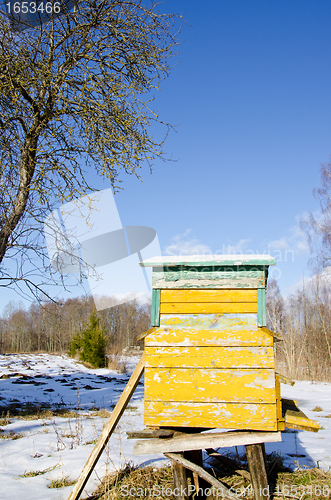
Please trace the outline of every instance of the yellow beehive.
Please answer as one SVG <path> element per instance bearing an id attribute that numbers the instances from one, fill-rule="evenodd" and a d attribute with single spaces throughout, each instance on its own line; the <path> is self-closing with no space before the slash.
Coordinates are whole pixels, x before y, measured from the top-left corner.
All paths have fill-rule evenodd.
<path id="1" fill-rule="evenodd" d="M 211 256 L 197 257 L 191 256 L 183 258 L 156 258 L 140 264 L 144 266 L 153 266 L 152 328 L 145 337 L 145 425 L 151 426 L 247 429 L 275 431 L 284 429 L 280 393 L 280 382 L 275 375 L 274 356 L 274 339 L 279 337 L 266 328 L 266 286 L 268 266 L 276 263 L 270 256 Z"/>

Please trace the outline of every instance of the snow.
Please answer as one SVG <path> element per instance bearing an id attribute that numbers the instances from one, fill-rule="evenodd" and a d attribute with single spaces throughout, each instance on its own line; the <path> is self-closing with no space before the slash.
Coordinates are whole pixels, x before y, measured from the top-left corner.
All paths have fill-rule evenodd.
<path id="1" fill-rule="evenodd" d="M 276 261 L 272 256 L 265 254 L 239 254 L 220 254 L 212 255 L 208 254 L 164 256 L 158 256 L 148 259 L 147 259 L 140 263 L 143 267 L 154 266 L 152 267 L 161 266 L 182 265 L 187 266 L 194 265 L 200 265 L 203 263 L 218 263 L 221 265 L 235 265 L 235 266 L 247 264 L 268 265 L 275 265 Z"/>
<path id="2" fill-rule="evenodd" d="M 60 356 L 45 354 L 0 355 L 0 408 L 0 415 L 7 405 L 38 405 L 42 407 L 79 409 L 78 416 L 71 418 L 52 417 L 35 420 L 25 420 L 9 416 L 10 424 L 1 426 L 0 439 L 0 468 L 1 500 L 10 500 L 19 498 L 24 490 L 24 500 L 66 500 L 73 486 L 56 489 L 47 488 L 52 480 L 67 476 L 72 480 L 77 479 L 94 446 L 93 442 L 98 438 L 107 419 L 96 415 L 95 408 L 104 408 L 110 411 L 119 398 L 139 357 L 126 357 L 125 361 L 129 368 L 129 373 L 122 374 L 106 369 L 89 369 L 64 355 Z M 298 381 L 294 387 L 282 385 L 282 397 L 298 400 L 300 408 L 308 417 L 320 421 L 322 428 L 317 434 L 303 431 L 282 433 L 282 443 L 266 443 L 266 452 L 278 451 L 285 457 L 287 466 L 318 466 L 327 470 L 331 465 L 331 417 L 330 384 Z M 126 430 L 143 430 L 143 384 L 141 381 L 97 465 L 82 497 L 86 497 L 94 491 L 104 475 L 119 468 L 129 461 L 142 465 L 153 463 L 160 465 L 166 461 L 162 455 L 132 456 L 134 440 L 127 440 Z M 19 477 L 29 471 L 46 471 L 46 473 L 33 477 Z M 316 407 L 322 407 L 322 412 L 311 411 Z"/>

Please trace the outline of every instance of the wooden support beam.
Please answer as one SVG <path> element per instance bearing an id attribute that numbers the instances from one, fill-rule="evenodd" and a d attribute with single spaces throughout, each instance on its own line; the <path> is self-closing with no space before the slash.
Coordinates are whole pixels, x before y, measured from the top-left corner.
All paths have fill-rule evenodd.
<path id="1" fill-rule="evenodd" d="M 188 492 L 187 473 L 187 469 L 182 465 L 176 461 L 171 458 L 171 465 L 174 483 L 174 497 L 178 500 L 189 500 Z M 177 454 L 180 456 L 183 458 L 183 454 Z"/>
<path id="2" fill-rule="evenodd" d="M 228 431 L 230 432 L 196 434 L 182 435 L 168 439 L 157 439 L 139 440 L 134 444 L 133 455 L 141 455 L 159 453 L 188 451 L 191 450 L 244 445 L 267 442 L 277 442 L 282 440 L 280 432 L 246 431 L 241 432 L 235 431 Z"/>
<path id="3" fill-rule="evenodd" d="M 269 492 L 269 488 L 266 467 L 264 445 L 262 442 L 257 444 L 251 444 L 245 446 L 246 450 L 246 454 L 251 477 L 252 486 L 254 491 L 254 496 L 255 500 L 269 500 L 270 497 Z"/>
<path id="4" fill-rule="evenodd" d="M 195 488 L 195 494 L 191 496 L 196 500 L 205 500 L 206 497 L 204 493 L 209 486 L 207 482 L 197 474 L 197 472 L 190 471 L 191 473 L 191 484 L 194 484 Z M 202 450 L 193 450 L 184 452 L 184 458 L 197 465 L 203 468 Z"/>
<path id="5" fill-rule="evenodd" d="M 197 465 L 184 458 L 178 453 L 165 453 L 164 455 L 169 459 L 173 460 L 187 469 L 191 470 L 191 471 L 196 473 L 205 480 L 218 491 L 219 496 L 223 496 L 221 497 L 228 500 L 233 500 L 240 497 L 236 494 L 231 492 L 224 484 L 207 472 L 200 466 Z"/>
<path id="6" fill-rule="evenodd" d="M 175 432 L 175 430 L 167 429 L 144 429 L 140 431 L 130 431 L 126 432 L 128 440 L 129 439 L 133 439 L 152 438 L 169 438 L 173 436 Z"/>
<path id="7" fill-rule="evenodd" d="M 143 354 L 140 360 L 130 378 L 126 386 L 107 423 L 103 429 L 99 439 L 95 446 L 82 471 L 71 493 L 68 498 L 68 500 L 77 500 L 80 496 L 91 474 L 103 451 L 106 446 L 109 439 L 121 417 L 139 382 L 144 370 L 144 356 Z"/>

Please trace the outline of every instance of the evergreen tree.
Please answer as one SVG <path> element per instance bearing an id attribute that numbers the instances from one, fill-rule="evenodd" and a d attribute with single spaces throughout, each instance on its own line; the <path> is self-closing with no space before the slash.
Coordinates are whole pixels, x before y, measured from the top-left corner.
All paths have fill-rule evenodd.
<path id="1" fill-rule="evenodd" d="M 74 357 L 78 350 L 80 360 L 90 363 L 93 367 L 100 368 L 106 366 L 106 355 L 105 357 L 106 341 L 107 341 L 104 328 L 102 327 L 101 320 L 97 315 L 95 309 L 90 316 L 89 323 L 83 331 L 75 335 L 71 341 L 69 355 Z"/>

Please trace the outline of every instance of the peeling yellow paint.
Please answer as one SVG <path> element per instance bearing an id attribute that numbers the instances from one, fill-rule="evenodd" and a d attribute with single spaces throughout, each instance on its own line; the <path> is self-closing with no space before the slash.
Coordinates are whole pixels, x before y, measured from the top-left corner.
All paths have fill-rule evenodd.
<path id="1" fill-rule="evenodd" d="M 145 406 L 145 425 L 152 425 L 188 427 L 201 427 L 241 429 L 250 429 L 272 431 L 277 431 L 276 404 L 246 404 L 216 403 L 162 402 L 154 402 L 146 401 Z"/>
<path id="2" fill-rule="evenodd" d="M 257 304 L 257 290 L 251 289 L 241 289 L 235 290 L 231 289 L 212 290 L 208 289 L 188 290 L 163 290 L 161 292 L 161 304 L 165 302 L 170 303 L 186 302 L 205 303 L 203 302 L 211 303 L 215 302 L 222 303 L 252 302 Z"/>
<path id="3" fill-rule="evenodd" d="M 160 314 L 197 314 L 226 313 L 257 313 L 257 303 L 249 302 L 225 303 L 220 303 L 216 302 L 210 303 L 205 302 L 201 303 L 191 302 L 179 302 L 173 303 L 161 302 L 160 307 Z"/>
<path id="4" fill-rule="evenodd" d="M 145 378 L 152 382 L 145 384 L 145 399 L 151 401 L 167 401 L 214 402 L 269 403 L 276 403 L 274 371 L 266 369 L 249 369 L 245 370 L 235 369 L 203 369 L 195 368 L 191 369 L 175 368 L 152 368 L 146 367 L 145 372 Z M 156 384 L 155 377 L 156 372 L 159 378 Z M 187 389 L 191 387 L 191 391 Z"/>
<path id="5" fill-rule="evenodd" d="M 201 346 L 197 347 L 193 346 L 165 346 L 150 346 L 146 345 L 145 352 L 145 367 L 170 367 L 193 368 L 266 368 L 274 368 L 274 353 L 272 347 L 253 347 L 249 346 L 237 347 L 207 346 Z"/>
<path id="6" fill-rule="evenodd" d="M 200 347 L 205 346 L 211 346 L 238 347 L 242 346 L 249 347 L 273 347 L 273 338 L 258 329 L 233 329 L 229 330 L 203 329 L 196 329 L 192 327 L 184 327 L 180 328 L 169 327 L 167 331 L 158 329 L 145 338 L 145 347 L 157 346 L 162 347 L 171 346 L 176 347 L 183 346 L 187 347 L 192 346 Z"/>

